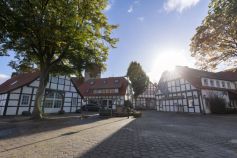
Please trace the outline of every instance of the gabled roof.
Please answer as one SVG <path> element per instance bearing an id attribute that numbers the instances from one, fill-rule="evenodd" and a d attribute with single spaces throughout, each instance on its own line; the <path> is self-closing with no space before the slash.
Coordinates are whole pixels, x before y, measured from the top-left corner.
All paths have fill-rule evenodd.
<path id="1" fill-rule="evenodd" d="M 32 72 L 22 73 L 14 76 L 9 79 L 2 84 L 0 86 L 0 94 L 7 93 L 14 90 L 26 85 L 30 84 L 31 83 L 36 80 L 39 76 L 40 75 L 39 71 L 36 71 Z M 77 90 L 78 93 L 82 96 L 82 95 L 77 87 L 83 80 L 79 80 L 79 78 L 76 83 L 74 79 L 75 78 L 71 78 L 71 80 Z M 77 83 L 79 81 L 81 82 Z"/>
<path id="2" fill-rule="evenodd" d="M 14 76 L 6 81 L 2 84 L 0 86 L 0 94 L 6 93 L 10 91 L 14 90 L 23 86 L 29 84 L 35 80 L 39 77 L 39 71 L 33 71 L 35 72 L 26 73 L 22 73 L 15 76 Z"/>
<path id="3" fill-rule="evenodd" d="M 200 89 L 201 88 L 208 88 L 202 86 L 201 78 L 207 78 L 220 80 L 231 81 L 237 81 L 237 71 L 230 71 L 230 70 L 218 72 L 211 72 L 200 70 L 195 69 L 187 67 L 188 66 L 177 66 L 174 71 L 177 73 L 190 83 L 195 87 Z M 169 72 L 167 72 L 167 71 L 163 73 L 162 76 Z M 211 87 L 212 90 L 215 87 Z M 222 88 L 217 88 L 220 89 Z"/>
<path id="4" fill-rule="evenodd" d="M 126 94 L 126 90 L 129 83 L 128 79 L 125 78 L 127 77 L 109 77 L 109 78 L 91 79 L 86 81 L 82 83 L 79 79 L 75 78 L 73 80 L 78 89 L 80 89 L 81 94 L 85 97 L 86 96 L 122 96 Z M 117 93 L 97 93 L 93 93 L 93 90 L 98 90 L 100 89 L 119 89 L 119 92 Z"/>

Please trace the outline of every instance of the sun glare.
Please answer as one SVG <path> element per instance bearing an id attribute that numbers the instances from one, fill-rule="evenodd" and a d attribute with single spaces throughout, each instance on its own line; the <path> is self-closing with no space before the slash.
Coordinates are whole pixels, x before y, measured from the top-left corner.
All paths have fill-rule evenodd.
<path id="1" fill-rule="evenodd" d="M 166 71 L 170 71 L 174 70 L 175 67 L 179 65 L 182 66 L 189 66 L 190 62 L 189 61 L 185 55 L 185 52 L 182 52 L 168 51 L 158 54 L 156 58 L 153 59 L 153 65 L 151 69 L 151 72 L 149 73 L 148 74 L 151 79 L 152 80 L 157 82 L 159 79 L 162 72 Z"/>

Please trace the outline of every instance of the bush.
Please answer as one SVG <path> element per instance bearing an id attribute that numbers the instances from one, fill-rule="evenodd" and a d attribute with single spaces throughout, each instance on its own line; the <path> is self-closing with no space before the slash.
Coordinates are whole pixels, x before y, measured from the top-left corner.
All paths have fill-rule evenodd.
<path id="1" fill-rule="evenodd" d="M 226 103 L 225 99 L 222 98 L 216 95 L 213 95 L 215 96 L 210 96 L 212 97 L 208 98 L 209 106 L 210 104 L 210 109 L 211 113 L 216 114 L 222 114 L 226 113 Z"/>
<path id="2" fill-rule="evenodd" d="M 100 109 L 99 114 L 101 116 L 111 116 L 111 110 L 107 109 Z"/>
<path id="3" fill-rule="evenodd" d="M 133 108 L 133 105 L 131 101 L 129 100 L 125 100 L 124 103 L 125 108 L 126 107 Z"/>
<path id="4" fill-rule="evenodd" d="M 31 112 L 29 111 L 23 111 L 22 114 L 22 116 L 30 116 L 31 114 Z"/>
<path id="5" fill-rule="evenodd" d="M 142 112 L 140 111 L 134 111 L 133 113 L 133 117 L 136 118 L 138 118 L 142 116 Z"/>
<path id="6" fill-rule="evenodd" d="M 227 114 L 237 114 L 237 109 L 235 108 L 227 108 L 226 111 Z"/>
<path id="7" fill-rule="evenodd" d="M 59 112 L 58 110 L 58 114 L 65 114 L 65 111 L 64 110 L 60 110 Z"/>

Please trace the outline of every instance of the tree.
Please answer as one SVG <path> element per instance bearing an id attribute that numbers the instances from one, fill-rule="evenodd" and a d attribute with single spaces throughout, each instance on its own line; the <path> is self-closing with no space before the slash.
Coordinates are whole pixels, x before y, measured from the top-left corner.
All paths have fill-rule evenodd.
<path id="1" fill-rule="evenodd" d="M 149 79 L 145 72 L 143 70 L 141 66 L 138 62 L 132 61 L 134 62 L 131 62 L 127 71 L 127 75 L 129 78 L 131 82 L 131 83 L 134 93 L 135 103 L 136 101 L 138 96 L 143 93 L 146 89 L 149 83 Z"/>
<path id="2" fill-rule="evenodd" d="M 197 59 L 197 65 L 204 69 L 214 69 L 220 64 L 225 64 L 233 66 L 236 66 L 237 62 L 237 21 L 237 0 L 212 0 L 209 5 L 209 9 L 208 14 L 203 21 L 201 25 L 196 29 L 196 33 L 192 39 L 190 44 L 191 48 L 191 55 Z"/>
<path id="3" fill-rule="evenodd" d="M 81 71 L 91 64 L 97 64 L 104 68 L 104 63 L 108 56 L 108 51 L 110 47 L 115 47 L 117 39 L 111 37 L 111 31 L 118 27 L 115 25 L 110 25 L 103 11 L 107 5 L 107 0 L 23 0 L 0 0 L 0 55 L 8 55 L 9 50 L 13 50 L 16 53 L 15 60 L 9 64 L 16 69 L 21 70 L 27 69 L 29 65 L 33 65 L 39 70 L 40 74 L 39 78 L 40 82 L 36 95 L 36 99 L 33 114 L 33 118 L 42 118 L 41 105 L 42 97 L 48 82 L 49 74 L 72 74 L 81 75 Z"/>

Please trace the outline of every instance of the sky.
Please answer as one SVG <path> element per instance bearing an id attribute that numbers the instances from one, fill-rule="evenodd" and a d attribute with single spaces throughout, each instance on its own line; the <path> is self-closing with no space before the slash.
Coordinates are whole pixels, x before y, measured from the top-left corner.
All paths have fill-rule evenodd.
<path id="1" fill-rule="evenodd" d="M 107 16 L 110 23 L 119 25 L 118 29 L 114 30 L 112 36 L 118 38 L 117 48 L 111 49 L 106 63 L 107 69 L 102 75 L 102 77 L 121 76 L 126 75 L 127 69 L 131 61 L 136 61 L 140 63 L 152 82 L 158 82 L 161 74 L 165 70 L 174 68 L 176 64 L 191 67 L 195 67 L 195 59 L 191 58 L 189 49 L 190 40 L 195 33 L 195 29 L 199 26 L 206 15 L 207 15 L 209 0 L 109 0 L 109 4 L 104 11 Z M 0 83 L 8 79 L 13 71 L 8 65 L 9 61 L 12 59 L 12 55 L 9 57 L 0 57 Z"/>

